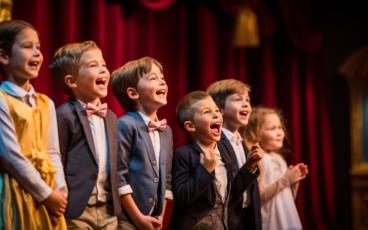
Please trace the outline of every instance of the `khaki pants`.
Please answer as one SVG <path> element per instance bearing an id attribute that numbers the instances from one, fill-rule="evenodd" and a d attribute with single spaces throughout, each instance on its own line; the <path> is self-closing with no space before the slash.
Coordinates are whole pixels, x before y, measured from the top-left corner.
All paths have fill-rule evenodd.
<path id="1" fill-rule="evenodd" d="M 112 205 L 107 202 L 104 203 L 99 203 L 92 205 L 88 204 L 86 208 L 80 217 L 73 219 L 65 218 L 67 223 L 68 230 L 75 230 L 79 229 L 88 230 L 117 230 L 117 220 L 116 216 L 112 216 L 113 210 Z"/>
<path id="2" fill-rule="evenodd" d="M 122 220 L 118 220 L 118 230 L 137 230 L 137 229 L 132 223 Z"/>

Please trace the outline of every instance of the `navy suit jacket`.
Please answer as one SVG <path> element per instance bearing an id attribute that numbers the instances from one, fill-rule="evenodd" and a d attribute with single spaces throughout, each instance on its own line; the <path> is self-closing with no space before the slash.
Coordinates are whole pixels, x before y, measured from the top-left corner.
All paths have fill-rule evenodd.
<path id="1" fill-rule="evenodd" d="M 118 188 L 130 185 L 133 191 L 132 196 L 135 202 L 142 214 L 148 215 L 152 208 L 154 199 L 157 193 L 158 204 L 157 209 L 153 214 L 158 216 L 162 213 L 166 190 L 171 191 L 171 178 L 172 156 L 173 151 L 171 146 L 173 145 L 171 128 L 167 125 L 164 132 L 159 131 L 160 139 L 160 158 L 157 162 L 152 141 L 147 126 L 141 116 L 138 112 L 129 112 L 118 119 Z M 133 223 L 127 212 L 123 209 L 118 218 Z M 156 165 L 159 164 L 159 169 Z"/>
<path id="2" fill-rule="evenodd" d="M 77 218 L 82 214 L 86 207 L 96 182 L 98 170 L 97 158 L 90 124 L 85 110 L 82 106 L 74 97 L 70 97 L 67 102 L 58 107 L 56 111 L 61 157 L 64 168 L 65 177 L 68 189 L 68 204 L 64 215 L 68 218 Z M 108 153 L 110 169 L 108 176 L 104 184 L 104 189 L 112 193 L 112 199 L 113 203 L 114 215 L 118 215 L 121 211 L 121 207 L 117 187 L 117 178 L 116 174 L 117 166 L 117 119 L 115 114 L 108 109 L 104 121 L 108 144 Z"/>
<path id="3" fill-rule="evenodd" d="M 260 197 L 258 185 L 258 181 L 254 179 L 253 185 L 252 183 L 248 190 L 250 195 L 251 201 L 251 205 L 245 209 L 242 208 L 243 200 L 243 196 L 241 196 L 239 200 L 235 200 L 235 202 L 231 204 L 235 210 L 235 214 L 236 218 L 231 219 L 235 222 L 230 223 L 233 227 L 238 226 L 237 230 L 238 229 L 247 229 L 262 230 L 262 223 L 260 207 L 261 206 L 260 201 Z M 231 171 L 234 177 L 238 173 L 239 169 L 237 159 L 233 148 L 230 142 L 227 138 L 223 132 L 221 138 L 219 142 L 217 142 L 218 148 L 225 152 L 231 157 L 232 167 Z M 242 142 L 246 158 L 249 152 L 247 148 L 243 142 Z"/>
<path id="4" fill-rule="evenodd" d="M 194 225 L 207 215 L 211 211 L 215 204 L 216 197 L 215 190 L 215 170 L 210 174 L 200 163 L 200 155 L 203 151 L 196 142 L 190 142 L 189 144 L 174 151 L 172 175 L 173 173 L 173 182 L 174 206 L 168 229 L 177 230 L 183 230 L 188 229 Z M 219 148 L 221 156 L 226 166 L 228 174 L 228 192 L 229 196 L 228 203 L 228 215 L 225 208 L 225 215 L 227 215 L 229 229 L 235 229 L 230 224 L 234 221 L 235 209 L 230 205 L 240 198 L 243 193 L 256 179 L 259 174 L 255 175 L 250 172 L 246 166 L 241 168 L 234 177 L 229 168 L 233 167 L 229 156 Z"/>

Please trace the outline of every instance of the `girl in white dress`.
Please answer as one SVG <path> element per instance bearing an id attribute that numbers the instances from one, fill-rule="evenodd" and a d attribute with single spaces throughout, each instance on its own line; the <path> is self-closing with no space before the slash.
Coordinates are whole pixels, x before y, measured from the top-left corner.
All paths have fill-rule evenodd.
<path id="1" fill-rule="evenodd" d="M 258 178 L 261 202 L 262 224 L 262 229 L 267 230 L 271 229 L 288 230 L 297 230 L 302 229 L 300 220 L 294 200 L 296 196 L 300 180 L 304 179 L 308 173 L 307 165 L 300 163 L 294 166 L 293 165 L 287 166 L 284 156 L 290 152 L 287 147 L 288 140 L 283 117 L 279 110 L 262 107 L 253 109 L 248 125 L 244 127 L 242 131 L 243 137 L 248 146 L 258 142 L 265 153 L 263 159 L 257 164 L 262 174 Z"/>

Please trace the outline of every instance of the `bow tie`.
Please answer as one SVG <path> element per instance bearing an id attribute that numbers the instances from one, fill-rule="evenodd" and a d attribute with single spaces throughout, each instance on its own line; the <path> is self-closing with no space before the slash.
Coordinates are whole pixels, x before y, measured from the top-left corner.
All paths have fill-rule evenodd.
<path id="1" fill-rule="evenodd" d="M 166 125 L 167 123 L 166 119 L 164 119 L 162 120 L 157 122 L 151 121 L 149 123 L 147 127 L 148 127 L 148 131 L 151 132 L 155 131 L 156 130 L 164 131 L 166 129 Z"/>
<path id="2" fill-rule="evenodd" d="M 94 114 L 99 116 L 101 117 L 105 117 L 106 115 L 107 104 L 106 103 L 99 105 L 101 106 L 96 106 L 90 103 L 88 103 L 86 107 L 86 111 L 88 116 L 94 115 Z"/>

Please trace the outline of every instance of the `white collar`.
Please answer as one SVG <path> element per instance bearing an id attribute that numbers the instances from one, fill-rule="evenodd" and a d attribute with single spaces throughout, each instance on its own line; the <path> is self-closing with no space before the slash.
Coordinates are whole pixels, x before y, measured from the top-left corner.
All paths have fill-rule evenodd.
<path id="1" fill-rule="evenodd" d="M 144 121 L 147 126 L 148 126 L 149 122 L 152 121 L 152 120 L 145 115 L 139 111 L 137 112 L 140 114 Z M 158 121 L 157 114 L 156 116 L 156 121 Z"/>
<path id="2" fill-rule="evenodd" d="M 223 127 L 222 126 L 222 131 L 225 135 L 228 140 L 230 140 L 235 137 L 238 139 L 243 140 L 243 139 L 238 131 L 237 131 L 234 133 L 233 133 L 227 129 Z"/>
<path id="3" fill-rule="evenodd" d="M 80 100 L 76 98 L 77 101 L 81 104 L 84 109 L 86 108 L 87 104 L 86 104 Z M 100 106 L 101 104 L 100 100 L 98 100 L 98 102 L 97 106 Z"/>
<path id="4" fill-rule="evenodd" d="M 28 92 L 15 84 L 11 82 L 7 81 L 3 81 L 0 87 L 2 89 L 9 94 L 16 97 L 22 98 L 26 96 L 27 95 L 32 96 L 38 98 L 37 94 L 36 94 L 34 89 L 32 85 L 30 83 L 30 89 Z"/>

